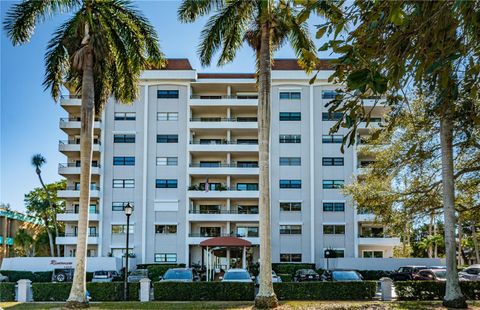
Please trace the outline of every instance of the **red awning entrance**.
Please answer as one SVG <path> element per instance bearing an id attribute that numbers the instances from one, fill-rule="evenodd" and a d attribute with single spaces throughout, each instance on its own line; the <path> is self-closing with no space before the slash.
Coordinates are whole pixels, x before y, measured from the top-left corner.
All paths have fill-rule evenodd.
<path id="1" fill-rule="evenodd" d="M 251 242 L 247 241 L 247 240 L 236 237 L 232 237 L 229 236 L 225 237 L 214 237 L 200 242 L 200 246 L 215 247 L 249 247 L 251 246 Z"/>

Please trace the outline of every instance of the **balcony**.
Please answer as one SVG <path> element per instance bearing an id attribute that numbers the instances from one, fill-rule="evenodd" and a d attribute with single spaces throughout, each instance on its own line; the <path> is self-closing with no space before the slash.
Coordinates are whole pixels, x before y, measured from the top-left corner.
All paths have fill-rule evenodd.
<path id="1" fill-rule="evenodd" d="M 58 221 L 69 222 L 77 222 L 79 217 L 78 211 L 72 210 L 66 210 L 65 213 L 61 213 L 57 214 L 57 219 Z M 89 212 L 89 221 L 98 221 L 99 219 L 99 215 L 98 210 L 94 212 Z"/>
<path id="2" fill-rule="evenodd" d="M 77 244 L 77 234 L 75 233 L 66 233 L 62 236 L 56 237 L 56 244 L 63 245 L 73 245 Z M 98 234 L 89 234 L 87 243 L 91 245 L 93 244 L 94 245 L 98 244 Z"/>
<path id="3" fill-rule="evenodd" d="M 60 163 L 58 167 L 58 174 L 63 176 L 74 175 L 80 175 L 81 171 L 81 168 L 79 164 L 75 163 Z M 92 164 L 91 171 L 91 175 L 99 175 L 100 173 L 100 165 L 98 164 Z"/>
<path id="4" fill-rule="evenodd" d="M 189 165 L 188 173 L 191 175 L 258 175 L 259 171 L 258 164 L 245 165 L 241 164 L 233 163 L 221 163 L 209 165 L 204 164 L 200 163 L 193 163 Z"/>
<path id="5" fill-rule="evenodd" d="M 61 118 L 59 124 L 60 129 L 61 129 L 68 134 L 71 135 L 75 134 L 80 132 L 81 124 L 81 120 L 78 116 L 78 118 Z M 100 132 L 101 126 L 101 121 L 99 118 L 95 118 L 94 125 L 94 132 L 98 134 Z"/>
<path id="6" fill-rule="evenodd" d="M 391 237 L 387 235 L 367 234 L 368 235 L 363 234 L 359 234 L 358 239 L 358 245 L 368 245 L 389 246 L 395 246 L 400 245 L 400 238 L 396 237 Z"/>
<path id="7" fill-rule="evenodd" d="M 238 190 L 235 188 L 227 188 L 224 190 L 210 190 L 206 191 L 203 189 L 198 189 L 194 187 L 190 187 L 187 192 L 188 198 L 247 198 L 259 198 L 259 190 Z"/>
<path id="8" fill-rule="evenodd" d="M 258 123 L 256 117 L 234 118 L 204 118 L 199 117 L 195 118 L 190 118 L 189 128 L 200 129 L 258 129 Z"/>
<path id="9" fill-rule="evenodd" d="M 259 152 L 258 143 L 255 139 L 247 139 L 243 140 L 239 139 L 235 140 L 217 139 L 207 140 L 198 139 L 194 140 L 191 140 L 188 146 L 188 151 L 203 152 Z"/>
<path id="10" fill-rule="evenodd" d="M 192 95 L 189 100 L 189 105 L 194 106 L 209 106 L 213 107 L 224 106 L 258 106 L 258 98 L 255 98 L 255 96 L 236 96 L 232 95 L 228 96 L 210 96 Z"/>
<path id="11" fill-rule="evenodd" d="M 187 242 L 188 244 L 197 245 L 201 242 L 207 239 L 218 237 L 224 237 L 231 236 L 241 238 L 250 242 L 255 245 L 259 245 L 260 244 L 260 240 L 258 236 L 259 235 L 253 236 L 247 236 L 245 237 L 241 235 L 231 234 L 217 234 L 207 235 L 199 233 L 190 233 L 188 237 Z"/>
<path id="12" fill-rule="evenodd" d="M 371 117 L 367 127 L 367 122 L 366 120 L 362 120 L 358 125 L 357 130 L 359 134 L 369 134 L 370 131 L 374 129 L 378 129 L 381 128 L 383 121 L 383 119 L 378 117 Z"/>
<path id="13" fill-rule="evenodd" d="M 81 97 L 77 95 L 62 95 L 60 104 L 67 112 L 72 113 L 78 113 L 80 112 L 81 102 Z"/>
<path id="14" fill-rule="evenodd" d="M 212 211 L 207 211 L 195 209 L 189 209 L 188 221 L 207 221 L 205 222 L 213 221 L 229 221 L 240 222 L 244 221 L 251 222 L 258 222 L 259 218 L 258 211 L 249 213 L 240 211 L 236 209 L 229 210 L 223 209 Z"/>
<path id="15" fill-rule="evenodd" d="M 65 190 L 61 190 L 57 192 L 57 196 L 60 198 L 79 198 L 80 196 L 80 191 L 78 187 L 72 186 L 67 186 Z M 90 191 L 90 198 L 97 199 L 99 198 L 100 194 L 100 188 L 97 186 L 91 186 Z"/>
<path id="16" fill-rule="evenodd" d="M 372 98 L 368 99 L 363 99 L 363 106 L 367 107 L 380 106 L 382 107 L 385 106 L 386 102 L 386 99 L 382 98 Z"/>
<path id="17" fill-rule="evenodd" d="M 78 140 L 62 140 L 60 141 L 59 142 L 59 151 L 68 156 L 72 153 L 79 153 L 80 151 L 80 141 Z M 94 139 L 93 144 L 93 152 L 100 152 L 100 142 L 98 139 Z"/>

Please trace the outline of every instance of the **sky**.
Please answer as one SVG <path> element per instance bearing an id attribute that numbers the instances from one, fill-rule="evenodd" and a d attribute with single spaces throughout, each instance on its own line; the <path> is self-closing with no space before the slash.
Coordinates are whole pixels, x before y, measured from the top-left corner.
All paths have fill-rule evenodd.
<path id="1" fill-rule="evenodd" d="M 0 203 L 9 203 L 14 210 L 24 211 L 24 194 L 41 185 L 31 164 L 31 157 L 39 152 L 48 160 L 42 169 L 42 176 L 47 183 L 61 180 L 58 170 L 58 164 L 66 162 L 66 157 L 58 151 L 58 141 L 66 139 L 66 134 L 59 129 L 59 118 L 67 116 L 65 111 L 51 98 L 48 90 L 45 91 L 42 85 L 44 74 L 44 55 L 48 41 L 54 31 L 70 15 L 64 14 L 38 24 L 29 44 L 13 47 L 2 28 L 0 46 L 1 70 L 0 90 Z M 136 6 L 150 21 L 158 33 L 161 49 L 168 58 L 188 58 L 193 67 L 201 72 L 254 72 L 254 53 L 247 47 L 241 48 L 234 62 L 219 68 L 215 66 L 202 68 L 196 52 L 201 30 L 207 19 L 203 18 L 192 24 L 183 24 L 178 21 L 176 14 L 180 1 L 135 1 Z M 289 46 L 285 46 L 274 55 L 278 58 L 291 58 L 295 55 Z M 0 0 L 1 19 L 3 22 L 6 11 L 16 2 Z M 310 31 L 314 34 L 316 24 L 322 23 L 318 17 L 311 17 L 309 21 Z M 323 53 L 322 57 L 332 57 Z M 317 41 L 317 47 L 322 44 Z"/>

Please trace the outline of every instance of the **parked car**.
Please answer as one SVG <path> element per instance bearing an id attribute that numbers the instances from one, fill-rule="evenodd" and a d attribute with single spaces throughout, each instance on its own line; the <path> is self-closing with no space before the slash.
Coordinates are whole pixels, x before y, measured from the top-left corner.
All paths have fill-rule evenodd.
<path id="1" fill-rule="evenodd" d="M 52 282 L 70 282 L 73 280 L 74 270 L 73 268 L 65 268 L 61 269 L 54 269 L 52 273 Z"/>
<path id="2" fill-rule="evenodd" d="M 9 280 L 8 276 L 5 276 L 0 273 L 0 282 L 9 282 Z"/>
<path id="3" fill-rule="evenodd" d="M 439 265 L 437 266 L 429 266 L 428 269 L 445 269 L 448 267 Z"/>
<path id="4" fill-rule="evenodd" d="M 312 269 L 300 269 L 298 270 L 297 270 L 293 278 L 294 282 L 314 281 L 318 281 L 321 279 L 320 278 L 319 274 Z"/>
<path id="5" fill-rule="evenodd" d="M 413 280 L 417 280 L 424 281 L 428 280 L 433 281 L 446 281 L 446 269 L 433 269 L 429 268 L 431 269 L 426 269 L 420 270 L 415 274 L 413 276 Z"/>
<path id="6" fill-rule="evenodd" d="M 282 281 L 282 279 L 274 272 L 276 271 L 272 271 L 272 283 L 281 283 Z M 259 276 L 257 276 L 256 279 L 256 284 L 258 287 L 259 283 Z"/>
<path id="7" fill-rule="evenodd" d="M 363 277 L 362 276 L 358 271 L 354 270 L 343 270 L 337 269 L 339 270 L 327 270 L 323 273 L 321 277 L 322 281 L 363 281 Z"/>
<path id="8" fill-rule="evenodd" d="M 467 281 L 480 281 L 480 264 L 476 264 L 468 267 L 458 273 L 459 277 L 460 280 Z"/>
<path id="9" fill-rule="evenodd" d="M 390 275 L 390 278 L 395 281 L 402 281 L 413 280 L 413 275 L 415 274 L 419 271 L 423 269 L 427 269 L 427 267 L 425 266 L 403 266 L 405 267 L 401 267 L 395 272 Z"/>
<path id="10" fill-rule="evenodd" d="M 109 271 L 95 271 L 93 274 L 92 282 L 109 282 L 116 281 L 121 279 L 121 277 L 117 271 L 111 270 L 107 270 Z"/>
<path id="11" fill-rule="evenodd" d="M 164 275 L 160 277 L 160 281 L 177 282 L 193 282 L 200 281 L 200 278 L 196 270 L 192 268 L 171 268 L 166 271 Z"/>
<path id="12" fill-rule="evenodd" d="M 222 282 L 245 282 L 252 283 L 254 279 L 247 270 L 243 269 L 231 269 L 227 271 L 226 271 L 223 277 L 219 277 Z"/>
<path id="13" fill-rule="evenodd" d="M 127 279 L 129 283 L 130 282 L 139 282 L 141 279 L 148 278 L 148 269 L 138 269 L 131 272 L 130 273 Z"/>

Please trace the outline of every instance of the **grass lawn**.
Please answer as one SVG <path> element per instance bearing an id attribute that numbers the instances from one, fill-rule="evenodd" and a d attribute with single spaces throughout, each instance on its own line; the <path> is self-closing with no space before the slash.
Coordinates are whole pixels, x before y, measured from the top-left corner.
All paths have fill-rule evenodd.
<path id="1" fill-rule="evenodd" d="M 336 309 L 383 310 L 428 310 L 433 309 L 437 310 L 444 309 L 439 301 L 429 302 L 388 302 L 372 301 L 368 302 L 334 301 L 282 301 L 278 309 L 282 310 L 305 309 Z M 173 309 L 177 310 L 202 309 L 221 309 L 244 310 L 253 308 L 253 302 L 150 302 L 146 303 L 134 302 L 103 302 L 101 303 L 92 303 L 90 309 L 163 309 L 168 310 Z M 0 303 L 0 309 L 62 309 L 62 303 L 33 303 L 23 304 L 15 302 Z M 480 301 L 469 302 L 470 309 L 480 309 Z"/>

